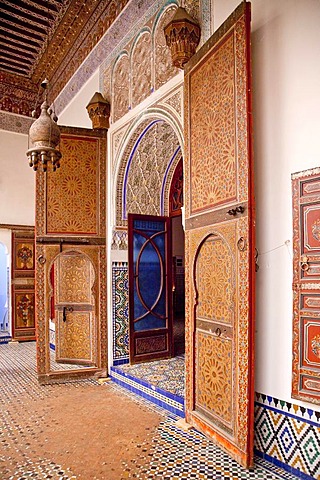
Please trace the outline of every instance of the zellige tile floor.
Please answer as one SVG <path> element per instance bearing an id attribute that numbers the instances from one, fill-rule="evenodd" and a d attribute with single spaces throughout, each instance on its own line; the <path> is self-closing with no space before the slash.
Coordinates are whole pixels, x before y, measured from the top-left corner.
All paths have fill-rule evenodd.
<path id="1" fill-rule="evenodd" d="M 276 468 L 257 458 L 254 470 L 247 471 L 241 467 L 209 440 L 194 429 L 184 432 L 176 423 L 178 418 L 110 382 L 102 387 L 93 380 L 83 380 L 69 384 L 63 384 L 40 386 L 35 371 L 35 343 L 28 342 L 23 344 L 4 344 L 0 346 L 0 480 L 49 479 L 71 480 L 79 478 L 66 466 L 62 466 L 45 458 L 35 461 L 28 452 L 32 449 L 32 423 L 37 421 L 36 411 L 26 428 L 21 427 L 21 419 L 15 406 L 22 403 L 25 398 L 32 399 L 46 398 L 59 389 L 68 389 L 72 392 L 88 385 L 92 388 L 105 389 L 107 395 L 110 388 L 130 398 L 130 401 L 141 404 L 146 408 L 157 412 L 161 419 L 159 426 L 148 440 L 148 449 L 143 443 L 138 445 L 140 452 L 134 460 L 122 465 L 123 473 L 119 479 L 136 478 L 148 480 L 191 479 L 215 480 L 224 479 L 258 479 L 271 480 L 282 479 L 293 480 L 295 477 Z M 9 444 L 16 449 L 17 454 L 14 458 L 6 453 Z M 109 480 L 107 476 L 89 478 L 86 480 Z M 106 430 L 106 437 L 100 440 L 108 443 L 108 434 Z M 114 405 L 114 415 L 117 415 L 117 405 Z M 50 430 L 45 433 L 50 436 Z M 24 428 L 29 429 L 28 433 Z"/>

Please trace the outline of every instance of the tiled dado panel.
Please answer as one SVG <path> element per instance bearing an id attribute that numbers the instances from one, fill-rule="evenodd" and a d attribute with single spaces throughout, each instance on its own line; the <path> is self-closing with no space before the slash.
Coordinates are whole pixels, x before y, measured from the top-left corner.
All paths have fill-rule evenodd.
<path id="1" fill-rule="evenodd" d="M 265 395 L 257 393 L 255 404 L 255 454 L 293 474 L 298 478 L 306 479 L 320 479 L 320 413 L 312 409 L 306 408 Z"/>
<path id="2" fill-rule="evenodd" d="M 129 309 L 128 300 L 128 266 L 127 262 L 113 262 L 112 267 L 112 294 L 113 316 L 113 364 L 118 365 L 129 362 L 129 332 L 128 307 Z"/>

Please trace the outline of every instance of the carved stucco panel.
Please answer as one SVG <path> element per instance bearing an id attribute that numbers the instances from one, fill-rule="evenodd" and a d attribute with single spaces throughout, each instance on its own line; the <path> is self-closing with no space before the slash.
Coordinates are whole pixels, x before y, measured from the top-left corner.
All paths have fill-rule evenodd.
<path id="1" fill-rule="evenodd" d="M 165 122 L 161 121 L 156 123 L 146 132 L 132 158 L 127 180 L 126 191 L 126 213 L 134 213 L 154 215 L 161 215 L 160 202 L 161 189 L 166 169 L 169 162 L 178 146 L 177 138 L 170 125 Z"/>
<path id="2" fill-rule="evenodd" d="M 106 100 L 108 100 L 112 105 L 112 93 L 111 74 L 111 65 L 109 65 L 107 69 L 104 71 L 103 76 L 103 95 Z"/>
<path id="3" fill-rule="evenodd" d="M 185 0 L 184 3 L 184 7 L 188 13 L 192 17 L 196 20 L 199 21 L 200 13 L 200 0 Z"/>
<path id="4" fill-rule="evenodd" d="M 182 86 L 178 91 L 171 95 L 166 99 L 163 102 L 163 103 L 176 113 L 181 119 L 182 117 L 182 101 L 183 95 Z"/>
<path id="5" fill-rule="evenodd" d="M 113 112 L 112 114 L 113 122 L 119 119 L 128 112 L 130 105 L 129 96 L 130 62 L 128 55 L 125 52 L 118 60 L 113 70 L 112 87 L 112 103 L 111 107 Z"/>
<path id="6" fill-rule="evenodd" d="M 133 49 L 131 56 L 131 81 L 132 103 L 133 108 L 150 95 L 152 86 L 151 79 L 152 63 L 152 48 L 151 35 L 149 31 L 145 31 L 140 36 Z"/>
<path id="7" fill-rule="evenodd" d="M 160 18 L 156 26 L 154 34 L 154 57 L 155 79 L 155 89 L 158 89 L 160 87 L 173 77 L 178 74 L 179 70 L 178 68 L 172 66 L 171 55 L 169 47 L 167 46 L 163 29 L 169 23 L 173 16 L 175 12 L 177 7 L 174 5 L 170 5 L 164 12 Z"/>

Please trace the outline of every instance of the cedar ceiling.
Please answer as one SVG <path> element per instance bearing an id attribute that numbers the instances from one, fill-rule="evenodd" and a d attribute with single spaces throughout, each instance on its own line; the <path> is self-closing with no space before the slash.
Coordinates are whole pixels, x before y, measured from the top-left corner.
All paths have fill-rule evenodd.
<path id="1" fill-rule="evenodd" d="M 129 0 L 1 0 L 0 39 L 0 109 L 11 112 L 30 116 L 37 94 L 39 85 L 45 77 L 56 84 L 52 96 L 57 96 L 88 54 L 117 17 Z"/>
<path id="2" fill-rule="evenodd" d="M 46 44 L 49 36 L 51 38 L 72 0 L 13 0 L 1 0 L 1 25 L 0 38 L 1 52 L 0 69 L 10 73 L 24 76 L 30 79 L 34 72 L 46 48 Z"/>

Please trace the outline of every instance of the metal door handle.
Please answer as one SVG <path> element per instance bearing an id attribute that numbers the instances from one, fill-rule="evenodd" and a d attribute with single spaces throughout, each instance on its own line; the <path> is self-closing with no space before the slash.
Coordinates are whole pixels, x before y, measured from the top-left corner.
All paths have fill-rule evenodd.
<path id="1" fill-rule="evenodd" d="M 73 308 L 72 306 L 70 307 L 64 306 L 63 309 L 63 321 L 66 322 L 67 318 L 67 317 L 66 313 L 69 312 L 73 312 Z"/>
<path id="2" fill-rule="evenodd" d="M 305 272 L 309 270 L 310 266 L 309 265 L 309 261 L 308 256 L 302 256 L 300 263 L 300 265 L 301 269 Z"/>
<path id="3" fill-rule="evenodd" d="M 227 211 L 228 215 L 232 216 L 236 216 L 238 212 L 239 213 L 243 213 L 245 209 L 243 206 L 238 206 L 235 208 L 233 208 Z"/>

